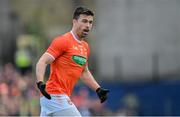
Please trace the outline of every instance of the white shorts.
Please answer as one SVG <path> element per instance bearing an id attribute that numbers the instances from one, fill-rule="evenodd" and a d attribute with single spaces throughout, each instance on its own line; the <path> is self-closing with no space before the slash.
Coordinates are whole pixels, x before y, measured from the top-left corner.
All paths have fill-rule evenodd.
<path id="1" fill-rule="evenodd" d="M 41 113 L 40 116 L 54 116 L 52 115 L 57 116 L 81 116 L 80 112 L 78 111 L 76 107 L 67 95 L 57 94 L 51 94 L 51 100 L 48 99 L 44 97 L 44 96 L 40 98 Z"/>

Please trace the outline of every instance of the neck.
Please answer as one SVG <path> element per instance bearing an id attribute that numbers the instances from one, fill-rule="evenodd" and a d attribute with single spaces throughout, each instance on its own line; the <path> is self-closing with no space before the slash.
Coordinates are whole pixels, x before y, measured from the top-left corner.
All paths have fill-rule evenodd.
<path id="1" fill-rule="evenodd" d="M 82 39 L 79 35 L 78 37 L 77 30 L 76 32 L 73 28 L 71 31 L 73 34 L 75 39 L 79 40 L 80 42 Z"/>
<path id="2" fill-rule="evenodd" d="M 81 39 L 78 35 L 76 30 L 74 29 L 71 30 L 71 31 L 76 38 L 77 39 L 80 41 Z"/>
<path id="3" fill-rule="evenodd" d="M 78 37 L 76 33 L 72 32 L 74 31 L 72 30 L 70 31 L 74 38 L 77 42 L 81 43 L 81 41 L 79 37 Z"/>

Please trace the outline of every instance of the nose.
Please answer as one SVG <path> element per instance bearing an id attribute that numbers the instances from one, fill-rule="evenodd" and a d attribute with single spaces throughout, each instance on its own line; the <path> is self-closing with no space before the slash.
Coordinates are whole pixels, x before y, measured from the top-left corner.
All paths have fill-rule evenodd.
<path id="1" fill-rule="evenodd" d="M 91 28 L 91 24 L 89 23 L 88 22 L 86 26 L 89 30 Z"/>
<path id="2" fill-rule="evenodd" d="M 90 27 L 89 23 L 87 23 L 86 26 L 88 29 Z"/>

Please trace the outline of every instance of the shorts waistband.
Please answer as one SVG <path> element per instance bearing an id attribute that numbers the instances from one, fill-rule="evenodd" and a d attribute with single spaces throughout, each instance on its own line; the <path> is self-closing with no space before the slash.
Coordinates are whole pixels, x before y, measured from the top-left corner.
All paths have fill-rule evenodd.
<path id="1" fill-rule="evenodd" d="M 53 97 L 65 97 L 69 98 L 67 95 L 63 94 L 49 94 Z"/>

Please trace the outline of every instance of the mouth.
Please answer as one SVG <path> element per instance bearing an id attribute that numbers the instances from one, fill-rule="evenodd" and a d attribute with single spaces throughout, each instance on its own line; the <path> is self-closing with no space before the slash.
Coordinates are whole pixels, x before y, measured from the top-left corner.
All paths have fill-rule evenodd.
<path id="1" fill-rule="evenodd" d="M 89 31 L 89 29 L 85 29 L 82 31 L 88 33 Z"/>
<path id="2" fill-rule="evenodd" d="M 88 35 L 89 29 L 84 29 L 83 31 L 84 35 Z"/>

